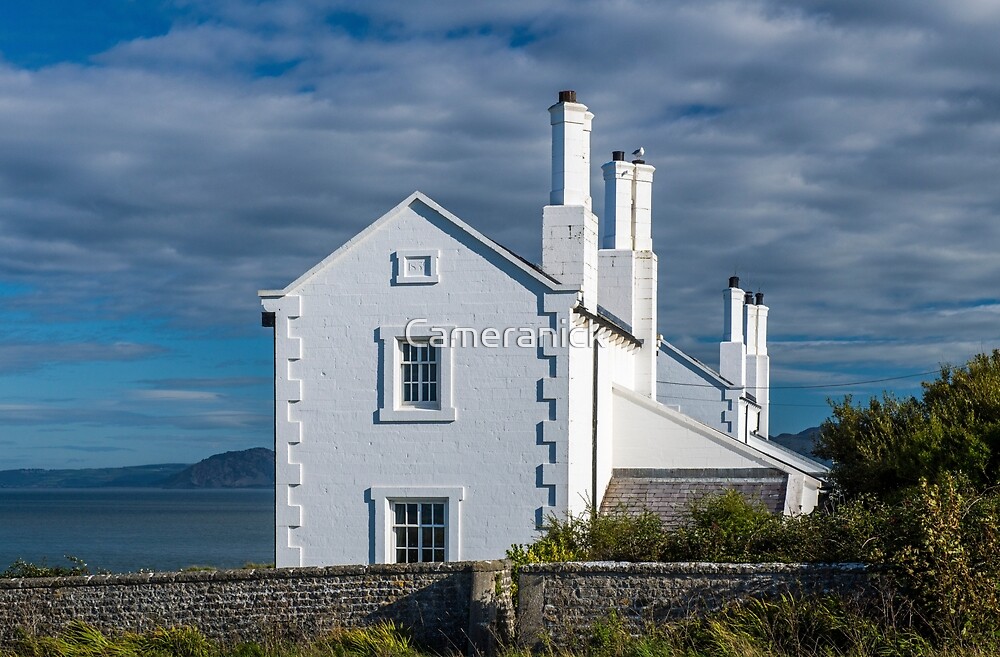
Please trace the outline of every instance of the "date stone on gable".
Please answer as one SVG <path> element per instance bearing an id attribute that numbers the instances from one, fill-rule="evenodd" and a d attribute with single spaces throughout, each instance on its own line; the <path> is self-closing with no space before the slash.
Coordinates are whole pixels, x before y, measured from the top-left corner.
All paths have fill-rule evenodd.
<path id="1" fill-rule="evenodd" d="M 439 252 L 435 250 L 428 250 L 416 251 L 410 250 L 402 251 L 396 251 L 393 258 L 395 267 L 393 283 L 397 285 L 404 284 L 434 284 L 439 281 L 438 266 Z"/>

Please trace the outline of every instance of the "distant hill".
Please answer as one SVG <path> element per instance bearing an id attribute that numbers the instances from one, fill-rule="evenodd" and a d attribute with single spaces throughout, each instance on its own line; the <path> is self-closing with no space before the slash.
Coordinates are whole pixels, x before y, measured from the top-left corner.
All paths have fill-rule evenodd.
<path id="1" fill-rule="evenodd" d="M 184 469 L 166 479 L 161 486 L 167 488 L 269 488 L 274 486 L 274 451 L 264 448 L 254 448 L 248 450 L 228 452 L 212 456 Z"/>
<path id="2" fill-rule="evenodd" d="M 154 487 L 159 485 L 166 479 L 185 469 L 189 465 L 174 463 L 112 468 L 70 469 L 24 469 L 0 471 L 0 488 L 84 488 L 107 487 Z"/>
<path id="3" fill-rule="evenodd" d="M 229 452 L 210 457 L 194 465 L 173 463 L 111 468 L 67 469 L 48 470 L 43 469 L 0 470 L 0 488 L 92 488 L 115 487 L 164 488 L 260 488 L 274 486 L 274 452 L 265 448 L 255 448 L 249 450 Z"/>
<path id="4" fill-rule="evenodd" d="M 814 445 L 815 439 L 820 435 L 820 426 L 808 428 L 796 434 L 785 433 L 770 437 L 770 440 L 796 452 L 802 454 L 829 466 L 833 463 L 826 459 L 821 459 L 813 454 Z"/>

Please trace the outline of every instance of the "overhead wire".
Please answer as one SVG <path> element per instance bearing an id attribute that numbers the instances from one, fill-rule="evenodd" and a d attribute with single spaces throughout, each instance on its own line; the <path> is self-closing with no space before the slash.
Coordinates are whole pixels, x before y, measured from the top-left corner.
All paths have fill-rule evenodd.
<path id="1" fill-rule="evenodd" d="M 845 387 L 913 378 L 939 373 L 940 369 L 926 371 L 910 374 L 891 377 L 836 383 L 802 385 L 768 386 L 769 390 L 784 389 L 823 389 Z M 716 388 L 719 386 L 712 384 L 708 384 L 677 382 L 657 380 L 657 383 L 686 387 L 697 387 Z M 762 388 L 764 386 L 742 386 L 748 389 Z"/>

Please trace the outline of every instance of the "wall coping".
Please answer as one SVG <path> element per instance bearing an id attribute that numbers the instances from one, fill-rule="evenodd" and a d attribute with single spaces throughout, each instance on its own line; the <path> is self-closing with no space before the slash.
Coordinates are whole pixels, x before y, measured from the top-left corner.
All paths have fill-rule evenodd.
<path id="1" fill-rule="evenodd" d="M 710 574 L 779 574 L 867 573 L 874 569 L 869 565 L 862 563 L 728 563 L 706 562 L 563 562 L 559 563 L 543 563 L 523 565 L 520 569 L 520 574 L 555 574 L 594 573 L 655 575 Z"/>
<path id="2" fill-rule="evenodd" d="M 207 571 L 195 571 L 149 572 L 53 577 L 0 579 L 0 590 L 17 589 L 51 589 L 67 587 L 184 583 L 275 580 L 394 575 L 400 576 L 438 573 L 443 574 L 473 572 L 498 572 L 510 569 L 511 563 L 505 560 L 429 563 L 352 565 L 311 567 L 252 569 L 238 569 Z"/>

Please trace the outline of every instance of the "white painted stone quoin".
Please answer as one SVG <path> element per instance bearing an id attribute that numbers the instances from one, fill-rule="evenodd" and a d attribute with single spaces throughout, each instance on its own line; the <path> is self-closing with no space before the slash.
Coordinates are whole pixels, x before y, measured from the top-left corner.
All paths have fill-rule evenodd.
<path id="1" fill-rule="evenodd" d="M 274 326 L 276 487 L 276 559 L 278 567 L 381 562 L 395 560 L 394 504 L 427 502 L 444 505 L 442 533 L 447 561 L 498 558 L 513 543 L 530 542 L 548 514 L 579 513 L 599 504 L 617 468 L 769 468 L 789 476 L 786 512 L 809 511 L 815 504 L 823 467 L 766 442 L 768 402 L 767 309 L 760 300 L 747 304 L 735 278 L 725 293 L 726 320 L 717 373 L 662 340 L 657 323 L 657 260 L 652 248 L 652 166 L 641 161 L 627 162 L 619 151 L 605 166 L 604 248 L 599 248 L 599 218 L 592 212 L 589 181 L 591 112 L 570 92 L 549 109 L 553 141 L 552 192 L 542 214 L 542 267 L 530 265 L 417 191 L 285 288 L 259 292 L 268 325 Z M 431 399 L 405 399 L 402 345 L 407 339 L 436 348 L 433 367 L 422 371 L 437 385 Z"/>

